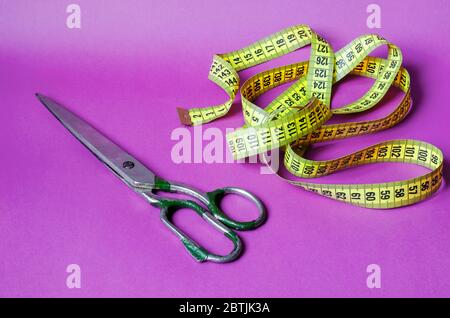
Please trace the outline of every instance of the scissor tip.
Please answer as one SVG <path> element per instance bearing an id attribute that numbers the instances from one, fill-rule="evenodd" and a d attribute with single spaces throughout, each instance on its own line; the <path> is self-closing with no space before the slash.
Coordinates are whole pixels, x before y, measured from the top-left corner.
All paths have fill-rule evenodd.
<path id="1" fill-rule="evenodd" d="M 42 102 L 43 102 L 43 99 L 45 96 L 39 93 L 35 93 L 36 98 Z"/>

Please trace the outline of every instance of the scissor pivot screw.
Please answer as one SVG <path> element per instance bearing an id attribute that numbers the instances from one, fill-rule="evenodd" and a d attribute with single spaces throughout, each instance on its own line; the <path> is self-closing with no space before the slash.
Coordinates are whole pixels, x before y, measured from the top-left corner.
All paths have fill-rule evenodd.
<path id="1" fill-rule="evenodd" d="M 134 168 L 135 164 L 131 161 L 126 161 L 123 163 L 123 167 L 127 169 L 131 169 Z"/>

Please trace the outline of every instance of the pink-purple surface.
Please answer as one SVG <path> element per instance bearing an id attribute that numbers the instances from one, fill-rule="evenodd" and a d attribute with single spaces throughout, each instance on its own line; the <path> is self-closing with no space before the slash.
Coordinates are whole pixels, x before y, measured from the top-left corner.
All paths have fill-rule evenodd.
<path id="1" fill-rule="evenodd" d="M 371 30 L 366 27 L 366 1 L 74 1 L 81 6 L 81 29 L 66 28 L 67 1 L 12 1 L 0 0 L 0 296 L 71 296 L 266 297 L 330 296 L 450 296 L 450 202 L 445 182 L 437 195 L 416 205 L 388 211 L 367 210 L 320 197 L 289 185 L 272 175 L 261 175 L 256 164 L 175 164 L 171 159 L 171 150 L 175 143 L 169 136 L 179 125 L 176 107 L 204 106 L 224 101 L 225 94 L 206 79 L 212 55 L 236 49 L 291 25 L 307 24 L 328 40 L 336 50 L 361 34 L 376 32 L 401 47 L 404 55 L 404 65 L 412 75 L 413 109 L 405 121 L 388 131 L 316 147 L 311 156 L 317 158 L 331 158 L 383 140 L 402 138 L 418 139 L 435 144 L 448 156 L 449 116 L 449 4 L 445 1 L 377 1 L 381 8 L 382 29 Z M 227 185 L 242 186 L 259 195 L 268 207 L 269 219 L 262 228 L 240 234 L 246 245 L 245 254 L 232 264 L 194 263 L 178 241 L 159 220 L 157 211 L 122 184 L 64 129 L 34 97 L 35 91 L 49 95 L 81 115 L 164 177 L 196 185 L 205 190 Z M 338 173 L 323 180 L 330 182 L 383 182 L 414 176 L 425 170 L 415 167 L 393 164 L 362 167 Z M 191 213 L 182 210 L 175 220 L 214 251 L 225 251 L 229 246 Z M 355 79 L 345 82 L 336 89 L 333 106 L 354 100 L 369 87 L 371 81 Z M 243 78 L 268 67 L 306 59 L 310 49 L 305 49 L 243 73 Z M 73 263 L 81 266 L 81 289 L 68 289 L 66 285 L 66 266 Z M 366 267 L 373 263 L 381 265 L 381 289 L 369 289 L 366 285 Z M 203 127 L 238 127 L 243 123 L 239 105 L 229 116 Z M 393 90 L 381 106 L 361 118 L 374 118 L 392 109 L 402 96 Z M 239 201 L 227 200 L 226 207 L 243 209 Z M 261 104 L 267 103 L 274 94 L 260 99 Z"/>

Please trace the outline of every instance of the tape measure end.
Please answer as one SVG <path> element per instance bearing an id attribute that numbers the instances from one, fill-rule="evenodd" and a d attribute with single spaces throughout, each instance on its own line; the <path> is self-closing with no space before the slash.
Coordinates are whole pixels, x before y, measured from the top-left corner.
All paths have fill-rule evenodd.
<path id="1" fill-rule="evenodd" d="M 177 107 L 177 111 L 179 116 L 179 118 L 182 124 L 190 126 L 194 125 L 193 124 L 189 115 L 189 111 L 183 108 Z"/>

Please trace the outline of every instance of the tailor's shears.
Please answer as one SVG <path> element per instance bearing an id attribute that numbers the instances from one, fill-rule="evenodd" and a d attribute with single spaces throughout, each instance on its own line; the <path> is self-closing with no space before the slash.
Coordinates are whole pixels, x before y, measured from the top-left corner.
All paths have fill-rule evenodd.
<path id="1" fill-rule="evenodd" d="M 266 211 L 262 202 L 253 194 L 243 189 L 234 187 L 227 187 L 204 193 L 192 187 L 178 183 L 169 182 L 157 176 L 139 161 L 110 140 L 89 124 L 53 100 L 40 94 L 35 95 L 56 118 L 85 146 L 102 162 L 132 189 L 143 196 L 152 205 L 161 208 L 160 217 L 162 221 L 171 231 L 177 235 L 188 251 L 197 262 L 209 261 L 221 263 L 233 261 L 239 256 L 242 250 L 242 243 L 238 235 L 233 230 L 247 230 L 256 228 L 264 222 L 266 217 Z M 182 208 L 192 209 L 206 221 L 212 225 L 233 242 L 234 248 L 230 253 L 224 256 L 210 253 L 190 238 L 172 223 L 170 221 L 170 216 L 177 210 Z M 219 208 L 219 200 L 228 193 L 237 194 L 254 202 L 260 212 L 257 219 L 247 222 L 238 222 L 225 215 Z M 154 193 L 154 191 L 183 193 L 197 199 L 203 206 L 194 201 L 188 200 L 164 198 Z"/>

